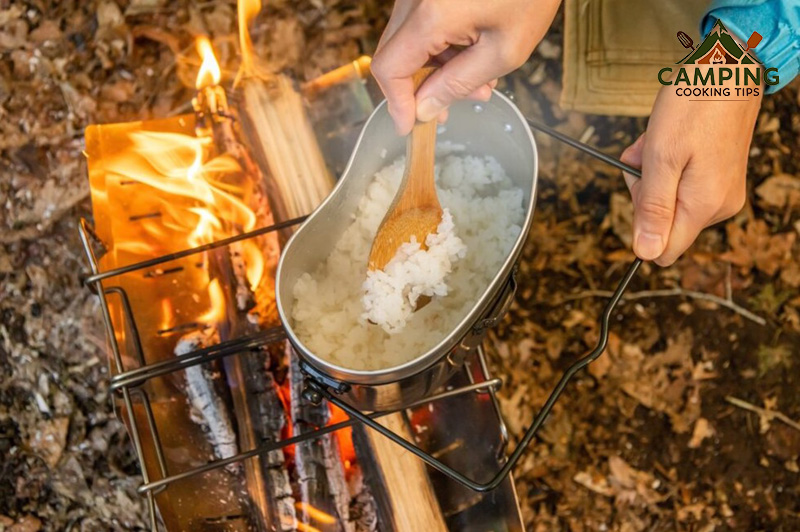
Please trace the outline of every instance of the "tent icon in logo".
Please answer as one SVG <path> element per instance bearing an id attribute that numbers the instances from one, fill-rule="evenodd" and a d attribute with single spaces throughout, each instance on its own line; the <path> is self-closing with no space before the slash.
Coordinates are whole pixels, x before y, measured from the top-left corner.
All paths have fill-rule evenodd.
<path id="1" fill-rule="evenodd" d="M 676 64 L 684 64 L 725 65 L 748 64 L 760 64 L 759 60 L 749 51 L 761 41 L 761 36 L 754 32 L 748 42 L 748 48 L 743 48 L 730 34 L 722 22 L 719 19 L 701 44 L 695 48 L 685 57 Z"/>

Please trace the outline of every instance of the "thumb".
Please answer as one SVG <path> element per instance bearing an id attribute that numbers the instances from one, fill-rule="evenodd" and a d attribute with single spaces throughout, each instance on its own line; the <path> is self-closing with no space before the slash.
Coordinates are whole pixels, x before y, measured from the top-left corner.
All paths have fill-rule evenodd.
<path id="1" fill-rule="evenodd" d="M 480 89 L 505 73 L 502 68 L 498 68 L 498 62 L 490 46 L 482 41 L 461 51 L 430 76 L 416 94 L 417 107 L 416 105 L 417 119 L 423 122 L 431 120 L 438 116 L 451 104 L 455 101 L 473 96 Z"/>
<path id="2" fill-rule="evenodd" d="M 630 185 L 634 208 L 633 235 L 633 248 L 636 255 L 644 260 L 654 260 L 661 256 L 667 246 L 672 229 L 676 209 L 678 185 L 684 165 L 678 163 L 678 159 L 665 156 L 657 152 L 653 147 L 654 143 L 648 143 L 642 140 L 642 178 Z"/>

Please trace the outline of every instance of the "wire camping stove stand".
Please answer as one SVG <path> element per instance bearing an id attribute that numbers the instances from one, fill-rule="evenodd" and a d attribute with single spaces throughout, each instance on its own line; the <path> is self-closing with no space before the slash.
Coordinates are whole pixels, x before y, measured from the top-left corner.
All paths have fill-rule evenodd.
<path id="1" fill-rule="evenodd" d="M 487 482 L 479 482 L 454 469 L 377 422 L 383 416 L 467 393 L 489 394 L 504 438 L 506 433 L 495 392 L 503 384 L 501 379 L 490 376 L 483 350 L 479 347 L 477 360 L 483 380 L 476 381 L 467 364 L 465 368 L 470 384 L 443 391 L 396 410 L 366 414 L 338 398 L 335 389 L 307 374 L 304 395 L 305 400 L 316 403 L 324 399 L 343 410 L 350 419 L 282 440 L 269 442 L 226 458 L 218 459 L 176 474 L 170 474 L 148 396 L 141 388 L 146 381 L 283 340 L 287 335 L 282 327 L 276 327 L 200 349 L 168 360 L 147 364 L 128 295 L 119 286 L 103 287 L 102 283 L 122 275 L 155 267 L 172 261 L 226 246 L 246 239 L 292 227 L 303 222 L 306 217 L 301 217 L 201 246 L 100 273 L 98 258 L 93 243 L 103 245 L 87 220 L 81 219 L 79 230 L 81 239 L 92 273 L 83 281 L 99 296 L 106 332 L 111 348 L 111 363 L 115 374 L 111 379 L 110 390 L 121 395 L 134 447 L 141 466 L 143 484 L 136 490 L 147 498 L 150 525 L 153 530 L 159 529 L 154 496 L 172 483 L 331 433 L 361 423 L 379 432 L 418 457 L 430 466 L 461 485 L 478 492 L 485 492 L 497 488 L 515 466 L 539 430 L 567 385 L 576 373 L 598 358 L 605 350 L 608 340 L 610 317 L 642 262 L 639 258 L 631 264 L 606 305 L 600 319 L 600 336 L 595 348 L 568 367 L 517 446 L 510 454 L 501 469 Z M 638 177 L 640 172 L 616 159 L 540 123 L 528 120 L 530 127 L 608 164 Z M 130 335 L 134 357 L 140 366 L 126 371 L 111 316 L 108 297 L 118 297 L 126 331 Z M 141 401 L 145 422 L 152 437 L 160 479 L 152 480 L 145 465 L 140 420 L 134 413 L 134 395 Z"/>

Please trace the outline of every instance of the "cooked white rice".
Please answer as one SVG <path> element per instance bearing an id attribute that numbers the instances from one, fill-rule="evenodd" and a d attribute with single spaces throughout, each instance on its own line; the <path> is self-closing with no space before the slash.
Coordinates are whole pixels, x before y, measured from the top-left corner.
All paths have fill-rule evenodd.
<path id="1" fill-rule="evenodd" d="M 463 258 L 467 250 L 463 242 L 456 234 L 455 227 L 449 209 L 445 208 L 440 222 L 435 233 L 427 235 L 424 250 L 413 235 L 411 241 L 403 244 L 383 270 L 368 271 L 366 280 L 363 286 L 364 292 L 362 303 L 364 307 L 363 319 L 379 326 L 390 335 L 401 332 L 416 308 L 419 296 L 438 297 L 448 296 L 448 286 L 445 278 L 451 273 L 454 263 Z"/>
<path id="2" fill-rule="evenodd" d="M 409 316 L 405 328 L 397 334 L 391 334 L 367 321 L 362 303 L 363 285 L 367 275 L 367 263 L 374 235 L 392 201 L 404 171 L 404 160 L 400 159 L 379 171 L 361 201 L 354 221 L 343 234 L 330 255 L 315 272 L 302 274 L 294 288 L 293 328 L 304 345 L 316 355 L 342 367 L 357 370 L 373 370 L 398 366 L 423 354 L 439 342 L 464 318 L 505 260 L 521 230 L 520 225 L 524 219 L 523 190 L 515 187 L 495 158 L 451 154 L 441 158 L 436 168 L 436 178 L 440 201 L 452 216 L 458 236 L 466 247 L 463 258 L 454 264 L 445 281 L 449 291 L 445 297 L 434 297 L 431 303 Z M 451 242 L 444 249 L 453 251 L 456 245 Z M 452 229 L 442 228 L 448 234 Z"/>

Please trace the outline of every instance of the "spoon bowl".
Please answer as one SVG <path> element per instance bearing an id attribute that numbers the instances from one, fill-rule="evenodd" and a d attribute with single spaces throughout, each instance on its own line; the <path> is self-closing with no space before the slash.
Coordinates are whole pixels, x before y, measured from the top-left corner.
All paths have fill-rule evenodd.
<path id="1" fill-rule="evenodd" d="M 436 232 L 442 218 L 443 211 L 438 198 L 434 178 L 435 151 L 437 128 L 436 120 L 425 123 L 417 122 L 407 138 L 407 148 L 406 165 L 401 183 L 393 201 L 375 236 L 368 261 L 369 271 L 383 270 L 394 257 L 400 247 L 414 239 L 425 249 L 427 236 Z M 425 67 L 416 73 L 413 80 L 415 92 L 433 71 L 433 67 Z"/>

